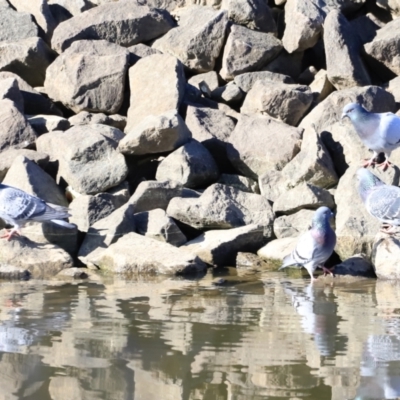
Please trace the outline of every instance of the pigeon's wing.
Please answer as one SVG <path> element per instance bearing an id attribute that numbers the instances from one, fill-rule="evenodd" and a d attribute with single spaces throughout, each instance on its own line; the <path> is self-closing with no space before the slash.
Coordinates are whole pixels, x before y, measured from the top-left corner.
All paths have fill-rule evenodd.
<path id="1" fill-rule="evenodd" d="M 400 117 L 392 113 L 385 113 L 381 114 L 381 118 L 379 126 L 379 133 L 380 135 L 387 145 L 397 147 L 395 146 L 400 145 Z"/>
<path id="2" fill-rule="evenodd" d="M 366 206 L 371 215 L 383 221 L 400 221 L 400 187 L 386 185 L 377 187 L 368 197 Z"/>
<path id="3" fill-rule="evenodd" d="M 1 188 L 0 195 L 0 215 L 15 221 L 33 219 L 31 218 L 45 213 L 48 207 L 44 201 L 21 190 L 10 187 Z"/>
<path id="4" fill-rule="evenodd" d="M 287 256 L 283 260 L 283 264 L 280 268 L 284 268 L 291 265 L 303 265 L 308 263 L 313 260 L 320 246 L 311 235 L 310 231 L 308 231 L 301 236 L 300 236 L 299 240 L 296 245 L 295 249 Z"/>

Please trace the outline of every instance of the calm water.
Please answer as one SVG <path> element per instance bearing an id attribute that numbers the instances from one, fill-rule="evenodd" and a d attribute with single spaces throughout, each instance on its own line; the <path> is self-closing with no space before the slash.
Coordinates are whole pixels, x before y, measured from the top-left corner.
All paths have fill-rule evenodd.
<path id="1" fill-rule="evenodd" d="M 196 399 L 224 400 L 243 399 L 394 399 L 400 396 L 400 284 L 370 280 L 323 279 L 311 286 L 308 279 L 295 278 L 278 272 L 266 272 L 237 278 L 220 287 L 214 284 L 220 277 L 209 275 L 199 280 L 160 278 L 141 278 L 128 281 L 111 277 L 73 283 L 54 281 L 0 282 L 0 400 L 23 399 L 55 400 Z"/>

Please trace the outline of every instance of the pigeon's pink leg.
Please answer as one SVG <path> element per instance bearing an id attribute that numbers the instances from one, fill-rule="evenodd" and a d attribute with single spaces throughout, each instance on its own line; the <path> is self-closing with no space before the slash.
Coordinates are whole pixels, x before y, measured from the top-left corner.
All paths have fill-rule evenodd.
<path id="1" fill-rule="evenodd" d="M 388 225 L 383 225 L 386 226 L 382 228 L 381 227 L 380 232 L 388 234 L 393 234 L 398 232 L 395 226 L 387 224 Z"/>
<path id="2" fill-rule="evenodd" d="M 321 268 L 324 272 L 324 276 L 328 275 L 329 273 L 332 277 L 336 277 L 335 276 L 332 271 L 333 268 L 334 270 L 334 267 L 333 267 L 330 269 L 326 268 L 325 266 L 321 266 Z"/>
<path id="3" fill-rule="evenodd" d="M 362 163 L 362 167 L 366 168 L 372 166 L 376 164 L 375 157 L 374 157 L 370 159 L 364 159 Z"/>
<path id="4" fill-rule="evenodd" d="M 11 240 L 12 236 L 16 235 L 19 236 L 21 235 L 20 231 L 17 229 L 7 230 L 6 228 L 6 233 L 4 235 L 0 236 L 0 238 L 6 238 L 8 242 L 9 241 Z"/>
<path id="5" fill-rule="evenodd" d="M 389 161 L 386 159 L 385 160 L 383 163 L 379 164 L 377 164 L 377 167 L 382 167 L 382 170 L 385 171 L 386 171 L 386 170 L 389 166 L 393 167 L 393 164 Z"/>

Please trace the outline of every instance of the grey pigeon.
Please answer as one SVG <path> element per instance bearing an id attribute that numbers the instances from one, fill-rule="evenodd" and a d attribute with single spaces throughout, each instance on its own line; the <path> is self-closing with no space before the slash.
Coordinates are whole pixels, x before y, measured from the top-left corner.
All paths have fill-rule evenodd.
<path id="1" fill-rule="evenodd" d="M 358 186 L 358 191 L 363 202 L 368 212 L 374 217 L 383 223 L 385 228 L 380 231 L 387 233 L 392 233 L 396 232 L 395 226 L 400 226 L 400 188 L 396 186 L 387 185 L 367 169 L 360 168 L 357 172 Z"/>
<path id="2" fill-rule="evenodd" d="M 385 161 L 379 165 L 385 170 L 391 165 L 389 158 L 393 150 L 400 146 L 400 117 L 390 112 L 380 113 L 373 113 L 369 112 L 359 104 L 355 103 L 350 103 L 343 108 L 342 119 L 348 117 L 351 121 L 357 133 L 362 141 L 374 154 L 372 158 L 364 162 L 363 166 L 366 167 L 375 164 L 375 159 L 382 151 L 385 155 Z"/>
<path id="3" fill-rule="evenodd" d="M 4 220 L 7 224 L 13 225 L 12 230 L 6 230 L 6 233 L 1 238 L 11 239 L 14 234 L 20 235 L 20 229 L 29 221 L 43 222 L 50 221 L 56 224 L 69 228 L 73 228 L 76 226 L 61 219 L 71 216 L 66 207 L 48 204 L 43 200 L 27 193 L 20 189 L 2 184 L 0 184 L 0 218 Z"/>
<path id="4" fill-rule="evenodd" d="M 295 265 L 304 266 L 310 275 L 313 282 L 316 279 L 313 274 L 317 267 L 320 267 L 326 273 L 333 275 L 332 272 L 323 265 L 333 252 L 336 242 L 336 235 L 330 225 L 329 221 L 333 214 L 329 208 L 325 207 L 319 207 L 313 216 L 311 228 L 300 237 L 294 250 L 283 259 L 283 264 L 280 269 Z"/>

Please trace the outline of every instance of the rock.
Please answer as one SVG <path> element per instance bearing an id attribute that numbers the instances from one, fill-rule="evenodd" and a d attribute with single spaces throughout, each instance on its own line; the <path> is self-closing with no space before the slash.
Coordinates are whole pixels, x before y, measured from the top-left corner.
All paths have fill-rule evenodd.
<path id="1" fill-rule="evenodd" d="M 13 101 L 5 99 L 0 101 L 0 151 L 12 148 L 19 149 L 29 147 L 35 142 L 37 135 L 24 116 Z"/>
<path id="2" fill-rule="evenodd" d="M 391 12 L 394 16 L 399 16 L 400 14 L 400 4 L 398 0 L 377 0 L 376 3 L 378 6 L 386 10 Z"/>
<path id="3" fill-rule="evenodd" d="M 24 101 L 21 93 L 18 86 L 18 81 L 14 78 L 8 78 L 0 80 L 0 100 L 8 99 L 12 101 L 17 109 L 23 114 L 24 112 Z"/>
<path id="4" fill-rule="evenodd" d="M 120 141 L 118 148 L 121 153 L 129 155 L 142 155 L 166 152 L 175 150 L 189 141 L 192 136 L 185 123 L 176 110 L 171 110 L 159 115 L 149 115 L 127 132 L 126 136 Z"/>
<path id="5" fill-rule="evenodd" d="M 71 216 L 69 220 L 72 223 L 76 224 L 80 232 L 88 232 L 91 226 L 100 220 L 104 219 L 114 212 L 119 204 L 115 204 L 115 200 L 113 195 L 108 193 L 100 193 L 93 196 L 91 195 L 82 195 L 74 199 L 70 204 L 70 208 L 69 208 Z"/>
<path id="6" fill-rule="evenodd" d="M 70 128 L 70 122 L 65 118 L 59 116 L 51 115 L 46 115 L 40 114 L 42 115 L 28 116 L 28 120 L 29 124 L 33 127 L 36 133 L 40 135 L 41 134 L 56 130 L 60 131 L 64 131 Z"/>
<path id="7" fill-rule="evenodd" d="M 41 278 L 55 275 L 64 269 L 73 267 L 73 261 L 70 255 L 64 250 L 52 244 L 41 244 L 40 246 L 25 237 L 14 237 L 11 241 L 3 240 L 0 241 L 0 263 L 10 264 L 16 267 L 20 267 L 30 272 L 32 278 Z"/>
<path id="8" fill-rule="evenodd" d="M 29 84 L 33 86 L 42 86 L 44 82 L 47 67 L 51 64 L 54 58 L 54 55 L 52 51 L 42 39 L 38 37 L 32 37 L 13 42 L 0 42 L 0 71 L 4 71 L 13 72 L 17 74 Z"/>
<path id="9" fill-rule="evenodd" d="M 185 236 L 176 224 L 172 218 L 168 217 L 164 210 L 160 209 L 154 209 L 154 210 L 138 213 L 134 215 L 134 217 L 137 233 L 157 240 L 171 244 L 178 247 L 187 242 L 187 240 Z"/>
<path id="10" fill-rule="evenodd" d="M 265 246 L 258 250 L 257 255 L 263 259 L 274 261 L 278 260 L 281 261 L 286 255 L 290 254 L 297 244 L 298 238 L 286 237 L 287 238 L 276 239 L 269 242 Z"/>
<path id="11" fill-rule="evenodd" d="M 74 267 L 72 268 L 64 269 L 57 274 L 57 277 L 64 278 L 81 279 L 85 279 L 89 278 L 89 276 L 86 268 L 82 268 Z"/>
<path id="12" fill-rule="evenodd" d="M 8 185 L 16 187 L 30 194 L 38 197 L 49 203 L 50 203 L 62 206 L 68 206 L 68 203 L 64 194 L 56 184 L 52 177 L 45 172 L 34 162 L 22 155 L 15 158 L 2 183 Z"/>
<path id="13" fill-rule="evenodd" d="M 317 70 L 314 66 L 309 66 L 299 75 L 298 80 L 299 83 L 305 85 L 309 85 L 314 79 L 314 78 L 318 71 Z"/>
<path id="14" fill-rule="evenodd" d="M 235 127 L 235 123 L 232 118 L 228 117 L 225 112 L 221 111 L 221 110 L 198 106 L 199 105 L 189 105 L 187 108 L 185 121 L 188 128 L 191 132 L 194 139 L 201 143 L 210 152 L 221 171 L 229 170 L 230 166 L 226 149 L 229 138 Z"/>
<path id="15" fill-rule="evenodd" d="M 314 46 L 317 42 L 321 33 L 325 15 L 324 11 L 318 6 L 316 1 L 312 0 L 288 0 L 285 5 L 285 25 L 286 25 L 282 41 L 283 45 L 288 52 L 291 53 L 305 50 Z"/>
<path id="16" fill-rule="evenodd" d="M 400 37 L 399 33 L 400 25 L 400 19 L 396 18 L 388 23 L 382 28 L 378 30 L 376 35 L 372 42 L 364 44 L 364 48 L 366 53 L 383 64 L 396 75 L 400 75 L 400 58 L 398 54 L 398 49 L 400 45 Z"/>
<path id="17" fill-rule="evenodd" d="M 228 11 L 228 18 L 238 25 L 243 25 L 250 29 L 258 31 L 271 33 L 275 35 L 277 34 L 277 28 L 271 11 L 266 2 L 259 0 L 254 1 L 246 0 L 222 0 L 220 8 Z"/>
<path id="18" fill-rule="evenodd" d="M 236 257 L 239 251 L 256 251 L 264 244 L 263 227 L 253 224 L 237 228 L 225 230 L 214 230 L 208 231 L 196 238 L 190 241 L 181 247 L 191 253 L 196 255 L 203 261 L 208 264 L 219 267 L 224 266 L 235 266 Z"/>
<path id="19" fill-rule="evenodd" d="M 340 263 L 335 266 L 333 271 L 335 275 L 346 275 L 368 277 L 375 277 L 373 266 L 369 260 L 367 259 L 365 255 L 361 254 L 355 254 L 355 255 Z"/>
<path id="20" fill-rule="evenodd" d="M 400 279 L 400 273 L 398 260 L 400 253 L 400 238 L 399 234 L 389 235 L 379 232 L 373 240 L 371 260 L 377 277 L 380 279 L 396 280 Z"/>
<path id="21" fill-rule="evenodd" d="M 31 273 L 26 269 L 22 267 L 17 267 L 12 265 L 6 264 L 1 264 L 0 267 L 0 279 L 19 280 L 27 280 L 31 277 Z"/>
<path id="22" fill-rule="evenodd" d="M 396 103 L 397 103 L 396 106 L 400 103 L 400 77 L 396 77 L 388 82 L 385 86 L 385 88 L 388 92 L 392 94 L 394 98 Z"/>
<path id="23" fill-rule="evenodd" d="M 371 84 L 370 78 L 362 60 L 360 53 L 362 46 L 361 42 L 350 24 L 342 14 L 337 10 L 333 10 L 327 15 L 324 26 L 324 39 L 328 79 L 337 90 L 354 87 L 352 86 L 365 86 Z"/>
<path id="24" fill-rule="evenodd" d="M 378 22 L 377 18 L 371 13 L 367 13 L 369 14 L 359 16 L 359 17 L 349 21 L 353 31 L 356 33 L 362 45 L 372 41 L 375 37 L 378 30 L 384 26 L 384 24 Z"/>
<path id="25" fill-rule="evenodd" d="M 130 65 L 132 65 L 138 61 L 139 59 L 152 55 L 157 54 L 161 54 L 163 53 L 159 51 L 141 43 L 134 45 L 127 48 L 130 54 Z"/>
<path id="26" fill-rule="evenodd" d="M 154 181 L 145 181 L 139 184 L 135 192 L 130 198 L 129 203 L 133 205 L 134 213 L 148 211 L 160 208 L 166 210 L 171 199 L 182 195 L 182 185 L 176 182 L 170 181 L 169 180 L 164 182 Z"/>
<path id="27" fill-rule="evenodd" d="M 291 84 L 293 85 L 262 80 L 258 80 L 253 86 L 247 95 L 245 100 L 241 109 L 241 113 L 253 114 L 254 113 L 265 113 L 273 117 L 281 120 L 292 126 L 296 126 L 300 120 L 304 115 L 313 101 L 313 96 L 308 86 Z"/>
<path id="28" fill-rule="evenodd" d="M 200 90 L 200 88 L 199 84 L 203 82 L 205 82 L 211 92 L 216 89 L 217 89 L 219 85 L 218 80 L 218 76 L 216 72 L 214 71 L 210 71 L 208 72 L 202 73 L 192 76 L 188 81 L 189 84 L 195 87 Z"/>
<path id="29" fill-rule="evenodd" d="M 247 93 L 251 90 L 257 80 L 262 80 L 280 83 L 285 83 L 289 84 L 294 83 L 293 79 L 289 76 L 273 72 L 267 71 L 258 71 L 254 72 L 249 72 L 241 74 L 235 76 L 234 81 L 237 86 L 244 92 Z"/>
<path id="30" fill-rule="evenodd" d="M 97 124 L 101 124 L 111 126 L 116 128 L 122 131 L 126 128 L 126 117 L 117 114 L 113 115 L 107 115 L 103 113 L 90 113 L 86 111 L 82 111 L 77 114 L 73 116 L 68 119 L 71 126 L 78 125 Z"/>
<path id="31" fill-rule="evenodd" d="M 272 225 L 274 217 L 270 204 L 263 196 L 251 193 L 247 193 L 226 185 L 219 184 L 215 184 L 208 187 L 199 198 L 186 198 L 177 197 L 172 199 L 169 203 L 167 210 L 167 214 L 173 218 L 197 229 L 226 229 L 239 227 L 251 224 L 257 224 L 263 227 L 265 237 L 270 237 L 272 233 Z"/>
<path id="32" fill-rule="evenodd" d="M 216 101 L 225 102 L 229 104 L 232 103 L 236 103 L 242 100 L 244 94 L 243 93 L 237 85 L 233 82 L 229 82 L 228 84 L 223 86 L 216 89 L 211 93 L 211 97 Z"/>
<path id="33" fill-rule="evenodd" d="M 130 102 L 126 131 L 128 132 L 145 118 L 150 115 L 159 115 L 171 110 L 178 110 L 184 95 L 185 89 L 185 78 L 182 64 L 174 57 L 162 54 L 164 55 L 153 55 L 139 60 L 134 66 L 129 69 L 129 79 L 131 91 Z"/>
<path id="34" fill-rule="evenodd" d="M 300 144 L 302 133 L 302 129 L 291 127 L 283 123 L 262 115 L 247 115 L 243 114 L 230 137 L 227 154 L 233 166 L 243 175 L 255 179 L 272 169 L 281 170 L 300 150 Z M 268 143 L 268 146 L 260 146 L 260 143 Z"/>
<path id="35" fill-rule="evenodd" d="M 368 213 L 358 193 L 357 186 L 357 180 L 355 174 L 359 166 L 350 166 L 340 180 L 335 194 L 335 198 L 337 207 L 336 216 L 336 228 L 337 242 L 335 251 L 343 261 L 357 253 L 365 253 L 368 258 L 371 254 L 374 237 L 380 226 L 380 222 Z"/>
<path id="36" fill-rule="evenodd" d="M 220 72 L 221 77 L 226 80 L 231 80 L 237 75 L 247 72 L 256 71 L 276 57 L 282 49 L 282 45 L 280 41 L 271 34 L 267 33 L 254 31 L 239 25 L 233 25 L 224 49 L 222 61 L 222 68 Z"/>
<path id="37" fill-rule="evenodd" d="M 262 195 L 267 199 L 272 202 L 276 201 L 276 200 L 282 193 L 285 189 L 280 186 L 284 179 L 281 171 L 274 170 L 270 170 L 261 175 L 258 180 L 261 195 Z"/>
<path id="38" fill-rule="evenodd" d="M 62 22 L 67 19 L 80 14 L 85 11 L 93 7 L 92 1 L 86 0 L 48 0 L 49 7 L 53 15 L 56 19 L 58 23 Z"/>
<path id="39" fill-rule="evenodd" d="M 149 41 L 159 36 L 164 34 L 174 26 L 173 21 L 169 13 L 163 10 L 154 9 L 145 5 L 141 5 L 136 2 L 124 1 L 119 2 L 114 2 L 96 7 L 59 24 L 54 31 L 52 39 L 52 48 L 59 53 L 63 52 L 74 42 L 80 40 L 105 40 L 126 47 L 139 43 Z"/>
<path id="40" fill-rule="evenodd" d="M 0 25 L 2 28 L 0 31 L 0 42 L 16 42 L 20 40 L 39 36 L 39 31 L 37 26 L 33 20 L 32 15 L 27 12 L 18 12 L 10 7 L 2 7 L 0 15 Z"/>
<path id="41" fill-rule="evenodd" d="M 274 231 L 275 235 L 278 239 L 282 238 L 293 237 L 297 237 L 301 234 L 305 232 L 310 228 L 312 219 L 315 212 L 312 210 L 303 209 L 293 214 L 281 216 L 275 219 L 274 224 Z"/>
<path id="42" fill-rule="evenodd" d="M 236 268 L 238 272 L 246 273 L 247 272 L 258 272 L 264 269 L 268 265 L 262 259 L 255 254 L 246 252 L 238 252 L 236 259 Z"/>
<path id="43" fill-rule="evenodd" d="M 52 14 L 49 6 L 46 0 L 9 0 L 9 2 L 18 12 L 18 14 L 24 14 L 28 13 L 32 15 L 35 21 L 40 27 L 43 31 L 47 42 L 49 43 L 53 32 L 57 24 L 57 23 Z M 39 36 L 37 34 L 33 36 Z"/>
<path id="44" fill-rule="evenodd" d="M 64 132 L 59 131 L 47 133 L 39 137 L 36 144 L 38 150 L 50 155 L 51 160 L 57 160 L 59 164 L 57 178 L 58 180 L 62 179 L 80 193 L 85 194 L 92 194 L 104 191 L 117 185 L 124 181 L 128 172 L 126 163 L 123 155 L 116 151 L 117 146 L 122 134 L 119 130 L 103 125 L 92 125 L 75 126 Z"/>
<path id="45" fill-rule="evenodd" d="M 312 93 L 314 97 L 314 103 L 317 104 L 321 102 L 329 95 L 334 91 L 334 88 L 330 81 L 329 82 L 327 71 L 322 69 L 317 72 L 314 79 L 309 86 Z"/>
<path id="46" fill-rule="evenodd" d="M 30 85 L 17 75 L 11 72 L 3 71 L 5 72 L 0 72 L 0 81 L 4 79 L 13 78 L 17 80 L 19 89 L 23 99 L 25 113 L 29 115 L 44 114 L 51 114 L 63 116 L 62 115 L 61 111 L 47 98 L 31 87 Z"/>
<path id="47" fill-rule="evenodd" d="M 184 186 L 190 188 L 205 187 L 209 184 L 214 182 L 218 179 L 219 175 L 218 167 L 209 151 L 201 144 L 195 140 L 190 141 L 167 156 L 159 165 L 157 169 L 156 178 L 159 181 L 165 181 L 169 179 L 178 182 Z"/>
<path id="48" fill-rule="evenodd" d="M 55 101 L 59 101 L 75 112 L 86 111 L 116 113 L 122 105 L 126 73 L 128 65 L 128 51 L 121 47 L 103 40 L 81 40 L 74 43 L 49 66 L 46 73 L 45 88 L 50 98 Z"/>
<path id="49" fill-rule="evenodd" d="M 180 13 L 179 26 L 171 30 L 166 34 L 155 41 L 152 47 L 161 51 L 172 55 L 179 59 L 186 67 L 199 73 L 214 70 L 215 62 L 221 51 L 223 46 L 228 19 L 227 15 L 227 11 L 217 11 L 210 7 L 197 6 L 193 6 L 185 9 Z"/>
<path id="50" fill-rule="evenodd" d="M 92 258 L 100 255 L 104 250 L 127 234 L 136 231 L 132 205 L 127 204 L 115 210 L 106 216 L 98 219 L 87 229 L 87 233 L 79 250 L 78 257 L 83 263 L 91 265 L 90 260 Z"/>
<path id="51" fill-rule="evenodd" d="M 223 184 L 234 187 L 242 191 L 246 192 L 260 194 L 258 183 L 252 179 L 243 176 L 231 174 L 221 174 L 217 182 Z"/>
<path id="52" fill-rule="evenodd" d="M 33 150 L 27 149 L 10 149 L 1 152 L 0 163 L 0 181 L 4 181 L 3 180 L 14 161 L 17 157 L 22 156 L 36 163 L 43 169 L 47 166 L 50 157 L 46 154 L 38 152 Z"/>
<path id="53" fill-rule="evenodd" d="M 292 79 L 296 80 L 302 71 L 303 59 L 304 52 L 296 52 L 292 54 L 288 53 L 283 49 L 277 57 L 272 61 L 263 67 L 261 71 L 268 71 L 274 73 L 278 73 L 286 75 L 291 77 Z"/>
<path id="54" fill-rule="evenodd" d="M 303 182 L 297 186 L 281 194 L 274 203 L 273 207 L 274 213 L 279 213 L 292 214 L 302 209 L 316 209 L 322 206 L 325 206 L 334 209 L 335 205 L 332 195 L 325 189 L 320 188 L 305 182 Z"/>
<path id="55" fill-rule="evenodd" d="M 207 266 L 197 257 L 192 255 L 181 249 L 166 243 L 134 233 L 129 233 L 121 238 L 115 243 L 111 245 L 97 257 L 89 260 L 93 264 L 98 266 L 102 270 L 106 270 L 118 273 L 152 273 L 174 275 L 182 275 L 205 272 Z"/>

